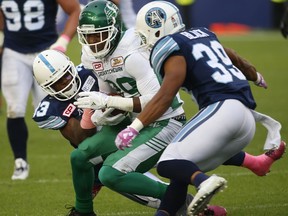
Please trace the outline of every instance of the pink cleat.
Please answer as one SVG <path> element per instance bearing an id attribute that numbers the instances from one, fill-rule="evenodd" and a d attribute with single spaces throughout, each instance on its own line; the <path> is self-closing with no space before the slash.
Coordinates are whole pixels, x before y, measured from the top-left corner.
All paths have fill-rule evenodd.
<path id="1" fill-rule="evenodd" d="M 227 211 L 224 207 L 220 206 L 209 205 L 205 211 L 203 212 L 205 213 L 200 213 L 199 216 L 227 216 Z"/>
<path id="2" fill-rule="evenodd" d="M 286 147 L 286 143 L 283 141 L 282 140 L 278 148 L 279 149 L 272 149 L 263 154 L 259 156 L 257 156 L 257 165 L 252 168 L 251 166 L 250 169 L 250 170 L 259 176 L 263 176 L 268 175 L 266 174 L 270 172 L 270 168 L 275 161 L 280 159 L 283 155 L 285 153 Z"/>

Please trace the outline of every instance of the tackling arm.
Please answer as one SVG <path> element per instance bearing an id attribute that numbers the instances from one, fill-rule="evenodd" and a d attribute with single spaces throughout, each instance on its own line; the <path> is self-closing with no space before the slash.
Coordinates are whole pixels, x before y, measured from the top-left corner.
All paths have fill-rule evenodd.
<path id="1" fill-rule="evenodd" d="M 64 127 L 60 129 L 60 131 L 64 138 L 65 138 L 73 144 L 73 146 L 77 146 L 85 139 L 95 134 L 96 133 L 96 129 L 95 128 L 91 129 L 85 129 L 81 128 L 80 123 L 80 121 L 75 118 L 70 118 L 67 123 Z"/>

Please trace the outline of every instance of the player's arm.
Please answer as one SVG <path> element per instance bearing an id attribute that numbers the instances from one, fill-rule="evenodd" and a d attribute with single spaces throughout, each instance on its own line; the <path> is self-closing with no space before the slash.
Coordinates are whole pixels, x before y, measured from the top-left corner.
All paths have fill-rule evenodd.
<path id="1" fill-rule="evenodd" d="M 78 21 L 81 10 L 79 1 L 75 0 L 68 0 L 70 1 L 64 0 L 57 0 L 58 3 L 66 14 L 68 15 L 68 18 L 66 22 L 65 27 L 62 33 L 66 35 L 72 39 L 73 36 L 75 35 L 77 26 L 78 26 Z"/>
<path id="2" fill-rule="evenodd" d="M 96 129 L 95 128 L 91 129 L 85 129 L 81 128 L 79 119 L 74 118 L 70 118 L 65 126 L 59 129 L 64 138 L 65 138 L 71 142 L 74 146 L 78 146 L 83 140 L 95 134 L 96 133 Z"/>
<path id="3" fill-rule="evenodd" d="M 261 87 L 267 88 L 267 85 L 263 77 L 256 69 L 252 64 L 245 59 L 240 56 L 233 50 L 229 48 L 225 48 L 224 47 L 225 51 L 232 62 L 238 69 L 240 69 L 247 79 L 248 80 L 252 81 L 257 85 Z"/>
<path id="4" fill-rule="evenodd" d="M 164 77 L 160 89 L 152 99 L 145 107 L 142 111 L 137 117 L 137 118 L 145 127 L 156 120 L 164 114 L 171 104 L 175 96 L 178 92 L 186 76 L 186 67 L 187 67 L 185 59 L 183 56 L 170 56 L 165 62 L 163 66 L 164 68 Z M 136 125 L 136 130 L 140 131 L 141 127 L 139 129 Z M 133 127 L 133 122 L 131 126 Z"/>
<path id="5" fill-rule="evenodd" d="M 125 59 L 125 68 L 126 72 L 132 76 L 136 83 L 137 89 L 133 89 L 131 90 L 136 92 L 138 90 L 141 96 L 136 96 L 132 98 L 122 97 L 104 94 L 100 93 L 103 92 L 107 93 L 101 80 L 98 80 L 100 92 L 87 92 L 83 92 L 79 93 L 80 98 L 76 99 L 78 101 L 73 103 L 80 108 L 86 109 L 87 108 L 94 109 L 113 108 L 129 112 L 141 112 L 142 108 L 148 103 L 156 93 L 160 87 L 159 81 L 155 75 L 152 68 L 150 66 L 148 59 L 143 58 L 140 54 L 134 52 L 134 54 Z"/>
<path id="6" fill-rule="evenodd" d="M 69 43 L 73 37 L 75 35 L 78 23 L 78 19 L 81 11 L 80 4 L 77 0 L 68 0 L 70 1 L 64 0 L 57 0 L 58 3 L 66 14 L 68 15 L 68 19 L 67 20 L 63 31 L 55 43 L 50 46 L 50 49 L 52 49 L 60 51 L 64 53 L 66 52 L 67 48 L 67 47 Z"/>

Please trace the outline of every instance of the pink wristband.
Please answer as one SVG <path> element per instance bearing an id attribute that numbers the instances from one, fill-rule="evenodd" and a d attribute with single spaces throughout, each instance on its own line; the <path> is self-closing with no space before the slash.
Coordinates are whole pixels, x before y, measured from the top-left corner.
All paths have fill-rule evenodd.
<path id="1" fill-rule="evenodd" d="M 71 38 L 67 35 L 66 34 L 62 34 L 61 37 L 67 41 L 70 42 Z"/>

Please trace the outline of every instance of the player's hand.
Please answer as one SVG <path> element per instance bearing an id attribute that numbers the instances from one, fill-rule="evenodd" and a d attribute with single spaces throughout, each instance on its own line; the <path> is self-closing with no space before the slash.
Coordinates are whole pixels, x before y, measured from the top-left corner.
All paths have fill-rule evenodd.
<path id="1" fill-rule="evenodd" d="M 87 108 L 96 110 L 106 108 L 107 103 L 108 99 L 108 95 L 105 94 L 100 92 L 93 91 L 91 92 L 81 92 L 77 95 L 79 96 L 77 100 L 74 103 L 78 108 L 85 109 Z"/>
<path id="2" fill-rule="evenodd" d="M 128 126 L 127 128 L 123 130 L 119 133 L 118 134 L 115 140 L 115 143 L 118 149 L 123 150 L 124 148 L 131 147 L 132 145 L 132 141 L 139 133 L 138 131 L 133 128 Z"/>
<path id="3" fill-rule="evenodd" d="M 62 34 L 55 43 L 50 46 L 50 49 L 56 50 L 61 52 L 64 53 L 66 52 L 67 48 L 68 45 L 71 39 L 69 38 L 70 37 L 64 34 Z"/>
<path id="4" fill-rule="evenodd" d="M 96 110 L 91 117 L 91 121 L 94 122 L 92 123 L 98 126 L 109 125 L 116 125 L 123 121 L 125 119 L 126 115 L 122 113 L 120 113 L 116 115 L 111 115 L 111 113 L 116 109 L 112 108 L 109 108 L 104 111 L 104 112 L 101 110 Z"/>
<path id="5" fill-rule="evenodd" d="M 254 84 L 260 87 L 262 87 L 266 89 L 268 88 L 266 81 L 265 81 L 263 76 L 258 72 L 257 73 L 257 80 L 253 83 L 256 83 Z"/>

